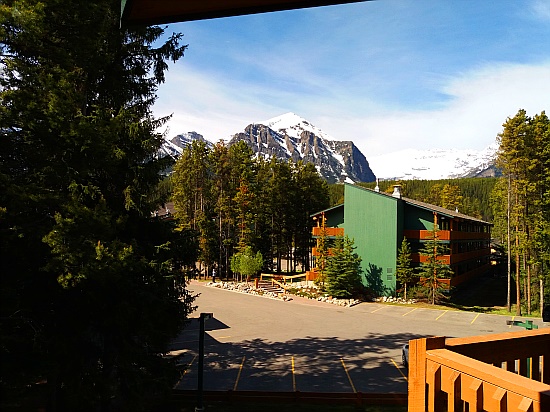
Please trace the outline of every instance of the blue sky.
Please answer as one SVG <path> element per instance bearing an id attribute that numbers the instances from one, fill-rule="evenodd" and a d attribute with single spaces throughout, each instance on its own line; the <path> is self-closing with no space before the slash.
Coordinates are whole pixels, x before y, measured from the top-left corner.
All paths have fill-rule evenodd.
<path id="1" fill-rule="evenodd" d="M 227 138 L 253 122 L 260 122 L 287 112 L 295 112 L 338 140 L 352 140 L 367 157 L 409 148 L 423 149 L 432 148 L 483 149 L 494 142 L 505 120 L 522 108 L 532 115 L 550 109 L 550 0 L 448 1 L 418 0 L 380 0 L 350 4 L 173 24 L 168 26 L 168 32 L 182 32 L 189 47 L 184 57 L 170 67 L 165 84 L 161 85 L 154 111 L 157 116 L 173 113 L 167 132 L 170 137 L 183 132 L 196 131 L 212 141 Z"/>

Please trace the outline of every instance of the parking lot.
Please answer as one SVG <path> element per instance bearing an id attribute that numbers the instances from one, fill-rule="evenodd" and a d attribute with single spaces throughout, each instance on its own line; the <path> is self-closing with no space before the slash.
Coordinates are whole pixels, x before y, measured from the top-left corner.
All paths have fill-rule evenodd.
<path id="1" fill-rule="evenodd" d="M 180 354 L 182 363 L 187 366 L 176 388 L 192 390 L 197 389 L 197 377 L 199 326 L 198 317 L 201 312 L 213 314 L 213 318 L 205 322 L 204 390 L 211 391 L 327 392 L 407 393 L 407 371 L 401 363 L 401 346 L 411 339 L 428 336 L 462 337 L 522 330 L 517 326 L 506 325 L 508 320 L 527 320 L 504 316 L 389 305 L 377 303 L 364 303 L 347 308 L 300 298 L 287 302 L 208 287 L 198 282 L 192 282 L 189 289 L 201 295 L 196 300 L 198 308 L 188 326 L 174 342 L 171 348 L 174 354 Z M 545 326 L 539 318 L 529 318 L 539 327 Z"/>

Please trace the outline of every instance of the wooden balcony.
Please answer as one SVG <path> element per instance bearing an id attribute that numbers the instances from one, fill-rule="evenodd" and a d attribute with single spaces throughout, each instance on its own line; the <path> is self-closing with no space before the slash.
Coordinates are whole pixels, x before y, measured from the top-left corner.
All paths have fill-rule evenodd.
<path id="1" fill-rule="evenodd" d="M 438 231 L 439 240 L 443 241 L 466 240 L 488 240 L 491 238 L 491 234 L 486 232 L 466 232 L 443 230 Z M 404 230 L 403 232 L 404 236 L 408 239 L 415 239 L 426 240 L 431 238 L 433 231 L 429 230 Z"/>
<path id="2" fill-rule="evenodd" d="M 509 412 L 550 412 L 550 328 L 543 329 L 463 338 L 450 338 L 440 337 L 411 340 L 409 344 L 409 379 L 408 412 L 466 411 Z"/>
<path id="3" fill-rule="evenodd" d="M 325 227 L 324 229 L 325 233 L 325 236 L 329 237 L 333 237 L 344 236 L 344 229 L 342 228 Z M 312 236 L 317 237 L 322 236 L 323 227 L 313 227 L 312 230 Z"/>
<path id="4" fill-rule="evenodd" d="M 312 249 L 312 256 L 316 257 L 319 256 L 320 256 L 320 252 L 318 248 L 314 247 Z M 327 253 L 328 256 L 333 256 L 334 254 L 334 248 L 328 248 Z"/>
<path id="5" fill-rule="evenodd" d="M 422 255 L 419 253 L 412 253 L 411 256 L 412 261 L 415 262 L 423 263 L 427 261 L 428 260 L 428 256 Z M 439 261 L 444 264 L 450 265 L 451 263 L 451 255 L 447 254 L 448 255 L 442 255 L 438 257 L 438 261 Z"/>

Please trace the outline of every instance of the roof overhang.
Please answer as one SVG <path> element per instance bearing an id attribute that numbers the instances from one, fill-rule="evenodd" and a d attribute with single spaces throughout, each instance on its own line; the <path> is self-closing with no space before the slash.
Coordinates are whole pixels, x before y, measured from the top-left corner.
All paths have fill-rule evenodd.
<path id="1" fill-rule="evenodd" d="M 122 22 L 126 24 L 137 24 L 148 25 L 163 24 L 186 21 L 224 17 L 267 12 L 313 7 L 360 2 L 370 0 L 203 0 L 199 1 L 195 0 L 121 0 L 121 14 Z"/>

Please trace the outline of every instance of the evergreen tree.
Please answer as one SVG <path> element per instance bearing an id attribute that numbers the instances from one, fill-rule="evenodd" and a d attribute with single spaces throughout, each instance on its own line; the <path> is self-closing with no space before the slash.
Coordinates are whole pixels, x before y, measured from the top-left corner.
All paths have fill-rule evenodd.
<path id="1" fill-rule="evenodd" d="M 362 288 L 361 272 L 361 259 L 354 251 L 354 241 L 345 236 L 337 238 L 329 256 L 327 260 L 326 269 L 326 291 L 335 298 L 350 298 Z"/>
<path id="2" fill-rule="evenodd" d="M 296 272 L 296 266 L 299 262 L 302 270 L 306 271 L 310 269 L 309 255 L 311 248 L 311 235 L 313 222 L 310 216 L 317 211 L 325 209 L 329 206 L 328 199 L 328 185 L 325 180 L 321 177 L 312 163 L 303 164 L 300 160 L 293 169 L 293 183 L 295 187 L 295 195 L 291 197 L 292 209 L 294 213 L 293 236 L 293 258 L 294 262 L 292 270 Z"/>
<path id="3" fill-rule="evenodd" d="M 458 210 L 462 207 L 462 203 L 463 197 L 461 193 L 460 187 L 456 185 L 445 184 L 441 190 L 440 201 L 438 205 L 444 208 L 452 210 Z"/>
<path id="4" fill-rule="evenodd" d="M 539 290 L 539 307 L 543 307 L 544 283 L 543 267 L 548 248 L 544 233 L 547 225 L 548 204 L 546 200 L 548 191 L 548 139 L 549 122 L 544 112 L 532 118 L 528 116 L 524 110 L 519 110 L 515 116 L 507 119 L 503 126 L 503 131 L 498 136 L 499 147 L 497 163 L 502 169 L 507 181 L 506 199 L 501 193 L 500 198 L 507 206 L 507 248 L 509 259 L 515 262 L 516 302 L 516 314 L 521 314 L 523 301 L 529 314 L 532 309 L 532 296 Z M 495 197 L 500 194 L 496 192 Z"/>
<path id="5" fill-rule="evenodd" d="M 176 377 L 174 364 L 164 356 L 170 341 L 180 330 L 191 308 L 192 298 L 187 294 L 180 270 L 191 254 L 183 250 L 194 245 L 187 232 L 177 232 L 163 222 L 150 215 L 166 199 L 158 188 L 162 172 L 169 164 L 156 156 L 163 137 L 155 132 L 167 119 L 154 119 L 150 110 L 159 84 L 163 82 L 168 59 L 176 61 L 185 53 L 179 35 L 165 37 L 163 28 L 120 29 L 120 3 L 103 0 L 87 2 L 52 0 L 47 2 L 5 0 L 0 6 L 0 214 L 0 227 L 2 368 L 0 382 L 3 394 L 14 394 L 37 381 L 46 380 L 52 409 L 95 409 L 142 410 L 159 395 L 170 391 Z"/>
<path id="6" fill-rule="evenodd" d="M 399 282 L 403 285 L 404 289 L 404 299 L 407 299 L 407 286 L 418 278 L 412 266 L 411 249 L 406 237 L 404 237 L 400 247 L 397 259 L 396 272 L 396 277 Z"/>
<path id="7" fill-rule="evenodd" d="M 419 273 L 421 285 L 423 285 L 428 297 L 432 304 L 442 298 L 442 292 L 445 287 L 441 280 L 451 277 L 452 271 L 449 265 L 444 262 L 444 256 L 447 252 L 447 248 L 440 240 L 438 235 L 439 229 L 435 222 L 434 227 L 430 236 L 420 251 L 421 261 L 421 265 L 419 269 Z"/>

